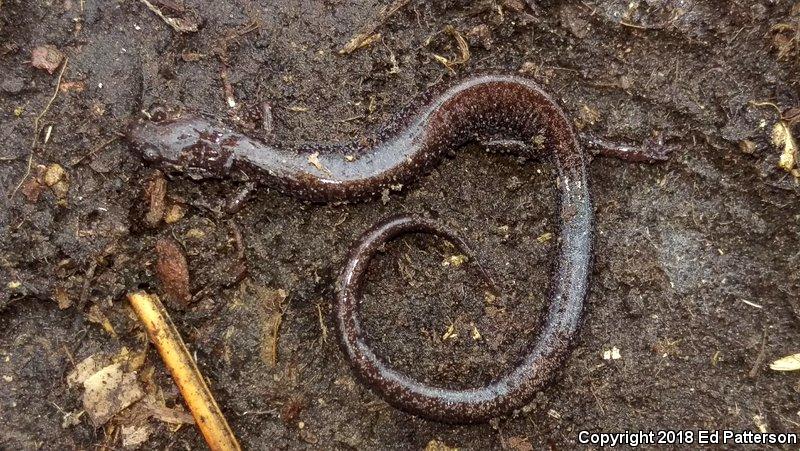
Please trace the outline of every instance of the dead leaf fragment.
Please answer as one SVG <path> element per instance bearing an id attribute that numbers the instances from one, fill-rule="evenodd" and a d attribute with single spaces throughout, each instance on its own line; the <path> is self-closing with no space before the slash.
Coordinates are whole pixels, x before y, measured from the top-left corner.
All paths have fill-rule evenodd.
<path id="1" fill-rule="evenodd" d="M 510 437 L 506 440 L 506 447 L 511 450 L 516 451 L 533 451 L 534 448 L 527 437 L 514 436 Z"/>
<path id="2" fill-rule="evenodd" d="M 171 17 L 161 12 L 163 11 L 146 0 L 140 0 L 143 4 L 177 32 L 182 33 L 197 32 L 198 30 L 200 20 L 197 15 L 193 10 L 186 10 L 182 12 L 188 17 Z"/>
<path id="3" fill-rule="evenodd" d="M 447 58 L 437 54 L 433 54 L 434 59 L 451 71 L 453 71 L 454 66 L 460 65 L 466 63 L 471 57 L 469 46 L 466 40 L 456 28 L 451 25 L 447 25 L 444 29 L 444 31 L 450 34 L 456 41 L 459 51 L 459 56 L 452 59 Z"/>
<path id="4" fill-rule="evenodd" d="M 100 427 L 115 415 L 143 397 L 144 394 L 134 372 L 126 372 L 124 368 L 125 364 L 120 362 L 108 366 L 95 373 L 84 381 L 85 392 L 83 398 L 84 408 L 95 427 Z"/>
<path id="5" fill-rule="evenodd" d="M 461 254 L 453 255 L 449 257 L 442 262 L 442 266 L 448 266 L 459 267 L 464 263 L 468 261 L 468 256 Z"/>
<path id="6" fill-rule="evenodd" d="M 471 335 L 473 339 L 473 340 L 477 341 L 482 339 L 482 337 L 476 326 L 473 324 L 472 326 Z"/>
<path id="7" fill-rule="evenodd" d="M 86 318 L 91 322 L 98 324 L 100 324 L 103 328 L 110 336 L 115 337 L 117 336 L 116 332 L 113 326 L 108 318 L 103 312 L 97 304 L 93 304 L 90 308 Z"/>
<path id="8" fill-rule="evenodd" d="M 38 202 L 39 198 L 44 187 L 36 178 L 29 178 L 22 186 L 20 190 L 26 199 L 30 203 L 34 203 Z"/>
<path id="9" fill-rule="evenodd" d="M 151 417 L 156 419 L 165 423 L 177 425 L 186 424 L 194 424 L 194 420 L 190 413 L 188 413 L 180 404 L 173 408 L 169 408 L 165 406 L 162 399 L 160 403 L 152 399 L 153 400 L 147 399 L 142 402 L 146 402 L 145 408 L 150 413 Z"/>
<path id="10" fill-rule="evenodd" d="M 781 358 L 775 361 L 770 364 L 770 368 L 775 371 L 793 371 L 800 370 L 800 353 Z"/>
<path id="11" fill-rule="evenodd" d="M 70 388 L 77 385 L 81 385 L 92 375 L 96 373 L 106 366 L 111 363 L 110 357 L 100 354 L 96 354 L 90 356 L 78 363 L 72 371 L 67 375 L 67 383 Z"/>
<path id="12" fill-rule="evenodd" d="M 410 0 L 394 0 L 380 10 L 377 16 L 369 22 L 357 33 L 339 50 L 338 54 L 348 54 L 358 49 L 366 46 L 380 39 L 381 35 L 375 32 L 378 28 L 398 11 L 410 2 Z"/>
<path id="13" fill-rule="evenodd" d="M 284 311 L 284 303 L 288 295 L 286 291 L 282 289 L 275 290 L 267 287 L 255 286 L 254 288 L 262 300 L 266 315 L 266 320 L 262 330 L 263 337 L 261 349 L 261 357 L 263 362 L 271 368 L 274 368 L 278 360 L 278 347 L 280 332 Z"/>
<path id="14" fill-rule="evenodd" d="M 82 81 L 67 81 L 60 84 L 59 89 L 62 92 L 70 92 L 68 91 L 83 92 L 85 89 L 85 83 Z"/>
<path id="15" fill-rule="evenodd" d="M 48 73 L 53 74 L 55 70 L 59 67 L 64 59 L 64 54 L 55 47 L 51 45 L 44 45 L 34 48 L 31 55 L 31 64 L 36 68 L 48 71 Z"/>
<path id="16" fill-rule="evenodd" d="M 179 244 L 170 238 L 160 238 L 155 245 L 155 250 L 157 258 L 156 267 L 156 273 L 163 287 L 168 299 L 178 304 L 178 306 L 185 308 L 191 302 L 191 295 L 189 287 L 190 279 L 188 265 L 186 258 Z"/>
<path id="17" fill-rule="evenodd" d="M 72 302 L 67 291 L 64 287 L 59 286 L 54 289 L 53 298 L 57 303 L 60 310 L 64 310 L 68 308 L 72 305 Z"/>
<path id="18" fill-rule="evenodd" d="M 137 449 L 149 439 L 152 429 L 147 423 L 142 425 L 133 425 L 127 426 L 123 425 L 121 429 L 122 442 L 122 446 L 127 449 Z"/>

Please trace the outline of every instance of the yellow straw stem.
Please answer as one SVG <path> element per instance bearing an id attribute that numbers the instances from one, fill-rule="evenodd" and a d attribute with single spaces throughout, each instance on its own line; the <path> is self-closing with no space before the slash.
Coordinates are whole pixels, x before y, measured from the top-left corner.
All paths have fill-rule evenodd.
<path id="1" fill-rule="evenodd" d="M 208 445 L 211 450 L 241 450 L 238 442 L 198 369 L 167 312 L 157 296 L 140 291 L 128 294 L 128 299 L 140 320 L 144 325 L 152 341 L 158 350 L 164 363 L 171 374 Z"/>

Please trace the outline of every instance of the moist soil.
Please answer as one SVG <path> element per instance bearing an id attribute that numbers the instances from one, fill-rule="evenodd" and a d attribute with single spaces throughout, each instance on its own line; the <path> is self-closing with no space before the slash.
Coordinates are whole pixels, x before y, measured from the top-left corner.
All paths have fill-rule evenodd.
<path id="1" fill-rule="evenodd" d="M 777 164 L 781 150 L 770 141 L 780 111 L 798 106 L 800 6 L 787 1 L 654 1 L 632 2 L 409 1 L 383 21 L 384 1 L 150 1 L 167 17 L 198 25 L 198 31 L 178 32 L 139 1 L 58 0 L 50 1 L 0 1 L 0 184 L 2 188 L 0 272 L 0 447 L 8 449 L 120 448 L 131 444 L 125 411 L 97 427 L 83 414 L 83 391 L 65 380 L 77 363 L 92 355 L 147 350 L 138 377 L 170 407 L 182 405 L 180 395 L 125 299 L 135 288 L 166 295 L 156 272 L 155 242 L 165 237 L 177 241 L 187 256 L 192 302 L 185 308 L 167 307 L 244 448 L 418 449 L 440 446 L 474 449 L 568 448 L 576 445 L 579 431 L 710 429 L 800 431 L 798 373 L 771 371 L 769 362 L 799 352 L 800 274 L 800 184 Z M 311 204 L 259 187 L 240 211 L 227 215 L 221 207 L 246 186 L 240 180 L 201 180 L 168 173 L 166 202 L 181 209 L 184 216 L 168 224 L 147 222 L 149 181 L 158 176 L 120 136 L 128 123 L 154 105 L 213 116 L 246 133 L 288 147 L 307 142 L 341 142 L 367 137 L 430 85 L 489 70 L 522 73 L 538 82 L 562 105 L 581 133 L 620 143 L 643 143 L 659 132 L 673 149 L 669 161 L 651 166 L 598 157 L 589 166 L 596 218 L 595 261 L 583 328 L 561 373 L 523 409 L 483 424 L 455 426 L 428 421 L 396 410 L 356 380 L 338 346 L 331 312 L 335 281 L 351 244 L 370 224 L 399 211 L 431 216 L 459 231 L 496 277 L 502 296 L 488 297 L 472 263 L 442 265 L 457 253 L 447 242 L 425 235 L 409 235 L 388 244 L 371 265 L 362 310 L 366 335 L 392 366 L 431 383 L 458 389 L 485 384 L 513 366 L 537 335 L 557 242 L 555 169 L 546 157 L 537 162 L 484 152 L 479 145 L 455 150 L 440 166 L 401 192 L 354 204 Z M 146 429 L 145 448 L 199 448 L 205 445 L 196 427 L 148 419 L 139 424 Z M 49 44 L 69 58 L 62 76 L 32 66 L 32 50 Z M 371 25 L 379 36 L 347 55 L 338 51 L 358 32 Z M 64 168 L 63 183 L 49 187 L 36 182 L 53 163 Z M 230 272 L 243 259 L 248 271 L 243 278 Z M 463 36 L 470 52 L 467 60 L 455 36 Z M 234 230 L 240 232 L 244 255 L 239 258 Z"/>

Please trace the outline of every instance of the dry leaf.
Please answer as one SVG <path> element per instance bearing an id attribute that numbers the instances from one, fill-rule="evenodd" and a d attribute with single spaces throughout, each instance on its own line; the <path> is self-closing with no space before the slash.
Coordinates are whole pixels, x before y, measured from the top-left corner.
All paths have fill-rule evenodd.
<path id="1" fill-rule="evenodd" d="M 35 68 L 47 70 L 51 75 L 60 66 L 64 58 L 64 55 L 52 45 L 43 45 L 45 46 L 36 47 L 32 52 L 31 59 L 31 63 Z"/>
<path id="2" fill-rule="evenodd" d="M 121 429 L 122 442 L 122 446 L 127 449 L 137 449 L 148 440 L 152 431 L 151 427 L 147 424 L 138 426 L 133 424 L 129 426 L 123 425 Z"/>
<path id="3" fill-rule="evenodd" d="M 90 356 L 78 363 L 72 371 L 67 375 L 67 383 L 69 387 L 82 384 L 91 376 L 99 371 L 111 362 L 111 358 L 102 354 L 96 354 Z"/>
<path id="4" fill-rule="evenodd" d="M 86 318 L 93 323 L 100 324 L 107 333 L 113 337 L 116 337 L 117 335 L 113 326 L 107 316 L 103 312 L 97 304 L 93 304 L 90 308 Z"/>
<path id="5" fill-rule="evenodd" d="M 95 427 L 100 427 L 115 415 L 143 397 L 144 393 L 141 388 L 134 372 L 124 372 L 125 363 L 115 363 L 104 368 L 92 375 L 84 381 L 84 387 L 83 406 Z"/>

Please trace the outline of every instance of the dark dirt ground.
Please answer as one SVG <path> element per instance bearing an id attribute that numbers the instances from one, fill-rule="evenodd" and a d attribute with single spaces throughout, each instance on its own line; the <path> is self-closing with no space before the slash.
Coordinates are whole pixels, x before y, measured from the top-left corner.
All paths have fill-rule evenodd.
<path id="1" fill-rule="evenodd" d="M 197 300 L 186 311 L 170 310 L 242 444 L 248 448 L 423 448 L 432 440 L 464 449 L 566 448 L 576 444 L 577 431 L 700 428 L 800 431 L 799 375 L 770 371 L 768 362 L 798 352 L 800 301 L 800 184 L 776 165 L 780 152 L 769 141 L 778 113 L 749 101 L 771 101 L 783 108 L 799 106 L 797 32 L 800 10 L 792 1 L 682 1 L 538 2 L 535 8 L 513 1 L 409 3 L 377 29 L 383 39 L 345 56 L 336 53 L 358 29 L 374 20 L 387 1 L 185 1 L 204 22 L 197 33 L 177 34 L 139 1 L 0 1 L 0 184 L 3 188 L 0 324 L 0 449 L 121 447 L 125 411 L 98 429 L 84 417 L 62 428 L 65 413 L 82 411 L 82 390 L 67 386 L 66 375 L 87 356 L 145 347 L 142 331 L 124 296 L 137 286 L 163 292 L 153 272 L 153 245 L 159 237 L 174 237 L 186 250 Z M 362 137 L 435 81 L 493 68 L 523 71 L 546 87 L 585 132 L 616 141 L 640 142 L 660 130 L 677 149 L 668 163 L 637 165 L 597 158 L 590 167 L 597 221 L 596 262 L 584 329 L 561 375 L 524 410 L 486 424 L 450 427 L 395 411 L 354 379 L 335 341 L 330 314 L 334 280 L 350 243 L 370 224 L 391 213 L 405 211 L 431 214 L 461 231 L 500 280 L 505 297 L 488 303 L 469 266 L 441 266 L 453 249 L 429 237 L 406 237 L 390 245 L 374 264 L 363 311 L 368 334 L 392 364 L 419 377 L 458 388 L 486 382 L 513 364 L 536 333 L 538 311 L 543 307 L 554 240 L 539 242 L 540 235 L 554 231 L 552 167 L 465 149 L 402 194 L 357 205 L 309 205 L 261 189 L 233 219 L 242 232 L 250 272 L 244 282 L 225 287 L 225 273 L 235 255 L 226 218 L 212 211 L 242 187 L 234 182 L 168 178 L 168 200 L 184 205 L 186 216 L 172 224 L 149 228 L 142 222 L 145 180 L 153 173 L 120 139 L 98 149 L 142 109 L 156 103 L 215 115 L 254 135 L 263 134 L 252 117 L 264 100 L 272 104 L 275 142 L 340 141 Z M 36 203 L 14 189 L 24 176 L 33 137 L 33 122 L 51 97 L 59 76 L 31 67 L 31 50 L 49 43 L 70 57 L 61 83 L 76 82 L 57 96 L 47 113 L 33 157 L 33 168 L 58 162 L 69 174 L 65 199 L 44 188 Z M 148 420 L 148 448 L 195 448 L 203 444 L 197 428 Z M 181 399 L 152 346 L 140 374 L 154 369 L 153 381 L 170 407 Z M 276 366 L 268 361 L 273 311 L 266 300 L 280 288 L 286 292 Z M 454 59 L 460 54 L 447 24 L 467 36 L 472 58 L 448 71 L 433 55 Z M 227 107 L 220 76 L 224 56 L 238 108 Z M 621 360 L 603 360 L 603 350 L 619 347 Z M 115 337 L 95 321 L 99 313 L 108 319 Z M 756 144 L 751 153 L 740 150 L 743 139 Z M 441 340 L 451 324 L 457 338 Z M 229 38 L 254 22 L 253 31 Z M 484 338 L 470 338 L 473 324 Z"/>

